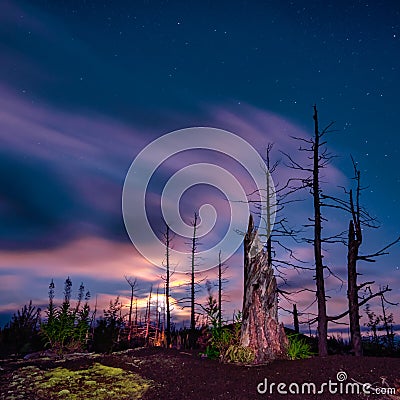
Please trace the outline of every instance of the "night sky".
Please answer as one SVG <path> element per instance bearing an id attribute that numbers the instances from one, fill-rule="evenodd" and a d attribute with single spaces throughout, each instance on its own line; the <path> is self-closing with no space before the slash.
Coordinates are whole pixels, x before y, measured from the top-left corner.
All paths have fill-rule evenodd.
<path id="1" fill-rule="evenodd" d="M 102 306 L 119 294 L 125 303 L 129 289 L 123 275 L 137 276 L 143 299 L 152 283 L 157 284 L 162 271 L 153 267 L 136 251 L 125 230 L 121 208 L 122 187 L 130 165 L 139 152 L 152 141 L 171 131 L 194 126 L 210 126 L 228 130 L 243 138 L 263 155 L 268 142 L 275 142 L 276 159 L 280 149 L 301 158 L 296 151 L 298 145 L 290 136 L 310 137 L 313 131 L 312 105 L 317 103 L 322 127 L 334 120 L 336 132 L 327 136 L 329 149 L 338 156 L 326 173 L 326 189 L 339 194 L 338 185 L 350 186 L 352 173 L 350 154 L 358 161 L 365 189 L 362 202 L 382 225 L 378 230 L 365 230 L 364 254 L 374 252 L 400 235 L 399 222 L 400 173 L 397 165 L 400 148 L 398 120 L 400 83 L 400 4 L 396 1 L 233 1 L 229 2 L 119 1 L 43 1 L 27 2 L 6 0 L 0 3 L 0 182 L 0 324 L 5 323 L 11 314 L 31 299 L 37 305 L 45 307 L 48 283 L 54 277 L 58 299 L 62 296 L 62 283 L 69 274 L 76 290 L 82 280 Z M 235 166 L 224 158 L 200 151 L 171 161 L 151 183 L 149 212 L 158 235 L 160 227 L 159 197 L 168 175 L 195 161 L 219 161 L 221 167 L 235 170 Z M 360 264 L 361 280 L 376 280 L 376 286 L 389 284 L 393 290 L 387 297 L 393 302 L 400 301 L 400 245 L 374 264 Z M 228 291 L 227 318 L 242 305 L 241 254 L 240 250 L 228 261 L 230 282 Z M 225 212 L 218 191 L 201 188 L 181 200 L 183 219 L 189 223 L 195 209 L 211 199 L 217 199 L 215 207 L 225 221 Z M 329 277 L 329 312 L 342 311 L 346 305 L 346 287 Z M 345 247 L 327 249 L 327 262 L 345 279 Z M 294 225 L 307 223 L 311 198 L 287 212 Z M 294 281 L 287 290 L 313 285 L 312 274 L 300 275 L 288 270 L 287 279 Z M 349 217 L 339 213 L 329 221 L 327 230 L 346 230 Z M 301 311 L 312 313 L 312 293 L 296 298 Z M 297 244 L 295 252 L 312 265 L 312 248 Z M 292 173 L 282 167 L 275 181 L 283 182 Z M 186 317 L 176 308 L 175 321 Z M 400 323 L 400 315 L 394 306 L 395 322 Z M 282 311 L 282 320 L 290 322 L 290 317 Z M 182 288 L 176 287 L 175 297 L 179 299 Z M 175 286 L 186 279 L 178 275 Z M 213 271 L 207 278 L 216 279 Z M 218 240 L 217 233 L 210 240 Z"/>

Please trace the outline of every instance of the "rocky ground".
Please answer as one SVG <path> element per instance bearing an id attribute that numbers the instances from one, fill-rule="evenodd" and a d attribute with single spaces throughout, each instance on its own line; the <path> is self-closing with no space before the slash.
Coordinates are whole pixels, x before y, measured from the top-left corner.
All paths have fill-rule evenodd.
<path id="1" fill-rule="evenodd" d="M 400 359 L 368 357 L 358 358 L 350 356 L 333 356 L 292 361 L 277 361 L 269 365 L 255 367 L 222 364 L 217 361 L 203 358 L 197 353 L 155 348 L 142 348 L 108 355 L 90 354 L 75 354 L 62 359 L 56 359 L 50 356 L 20 360 L 0 360 L 0 400 L 23 399 L 80 399 L 141 399 L 145 400 L 160 399 L 170 400 L 175 399 L 192 400 L 203 399 L 300 399 L 400 399 Z M 344 394 L 347 383 L 371 383 L 370 394 Z M 314 383 L 318 391 L 323 383 L 323 394 L 308 394 L 308 386 L 304 385 L 305 394 L 279 394 L 278 383 L 286 383 L 279 387 L 281 391 L 290 391 L 302 390 L 303 383 Z M 396 394 L 377 394 L 376 390 L 380 387 L 387 389 L 392 386 L 396 390 Z M 331 393 L 336 389 L 337 393 Z"/>

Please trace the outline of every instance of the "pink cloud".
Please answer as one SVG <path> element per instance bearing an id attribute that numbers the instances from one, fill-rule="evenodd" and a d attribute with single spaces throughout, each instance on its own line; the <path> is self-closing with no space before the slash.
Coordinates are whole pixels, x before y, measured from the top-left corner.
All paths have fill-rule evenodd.
<path id="1" fill-rule="evenodd" d="M 6 88 L 0 86 L 0 126 L 3 132 L 3 148 L 47 162 L 62 172 L 61 177 L 73 184 L 78 196 L 105 214 L 109 213 L 118 214 L 120 210 L 120 193 L 123 178 L 134 156 L 150 140 L 139 127 L 132 127 L 98 115 L 79 115 L 63 111 L 41 104 L 31 104 L 14 95 Z M 137 277 L 144 287 L 140 297 L 145 297 L 151 283 L 159 282 L 163 270 L 153 266 L 137 253 L 130 242 L 122 243 L 100 237 L 97 229 L 93 226 L 92 235 L 83 235 L 52 249 L 34 250 L 19 252 L 0 250 L 0 272 L 4 271 L 2 278 L 3 288 L 0 296 L 1 310 L 14 311 L 32 298 L 45 305 L 48 280 L 52 277 L 61 281 L 70 275 L 74 282 L 83 280 L 93 295 L 98 294 L 100 307 L 106 307 L 109 300 L 120 294 L 126 304 L 128 292 L 123 279 L 124 275 Z M 281 116 L 246 105 L 240 110 L 231 111 L 218 106 L 208 112 L 212 124 L 242 136 L 261 152 L 269 142 L 276 142 L 276 148 L 292 154 L 299 145 L 290 136 L 309 137 L 309 133 L 303 128 Z M 243 257 L 240 250 L 228 260 L 230 281 L 226 286 L 225 294 L 231 301 L 225 305 L 225 315 L 229 320 L 234 310 L 241 309 L 242 301 Z M 337 281 L 330 279 L 326 282 L 333 291 L 328 306 L 330 313 L 340 313 L 346 306 L 345 287 L 340 293 Z M 286 276 L 294 289 L 303 287 L 314 289 L 311 271 L 300 275 L 289 269 Z M 316 313 L 315 305 L 307 309 L 316 296 L 312 293 L 304 292 L 293 297 L 298 304 L 300 312 Z M 333 165 L 324 171 L 327 180 L 340 184 L 347 183 L 346 177 Z M 343 250 L 327 254 L 326 259 L 343 273 L 345 254 Z M 293 213 L 293 222 L 306 224 L 310 215 L 309 202 Z M 309 246 L 297 246 L 294 251 L 298 257 L 312 264 L 314 250 Z M 294 172 L 281 167 L 274 181 L 284 183 Z M 183 287 L 176 287 L 184 282 L 184 276 L 176 274 L 173 284 L 176 299 L 183 291 Z M 229 211 L 223 199 L 216 199 L 216 204 L 223 219 L 229 218 Z M 121 283 L 113 294 L 103 289 L 97 289 L 100 282 Z M 347 228 L 347 222 L 333 219 L 329 223 L 329 230 L 337 231 L 341 227 Z M 399 287 L 399 277 L 384 277 L 393 287 Z M 197 200 L 200 204 L 209 202 L 207 194 L 198 194 Z M 282 320 L 290 325 L 292 316 L 282 311 Z M 216 278 L 215 269 L 203 274 L 215 282 Z M 178 259 L 173 259 L 173 263 L 189 263 L 185 255 Z M 225 167 L 237 172 L 235 164 L 222 161 Z M 218 231 L 211 231 L 211 241 L 218 241 Z M 191 162 L 190 156 L 182 155 L 182 164 Z M 282 306 L 291 310 L 291 304 L 281 299 Z M 184 309 L 179 315 L 186 319 L 188 311 Z M 199 296 L 199 302 L 205 302 L 205 293 Z M 369 269 L 368 276 L 373 276 L 378 272 Z M 158 197 L 154 194 L 153 204 L 158 204 Z M 247 215 L 234 218 L 247 221 Z M 243 179 L 247 176 L 243 172 L 239 177 Z M 175 207 L 172 201 L 166 207 Z M 148 248 L 151 252 L 152 244 L 148 243 Z M 10 301 L 10 291 L 14 292 Z M 100 188 L 98 193 L 93 188 Z M 86 233 L 85 226 L 80 225 Z"/>

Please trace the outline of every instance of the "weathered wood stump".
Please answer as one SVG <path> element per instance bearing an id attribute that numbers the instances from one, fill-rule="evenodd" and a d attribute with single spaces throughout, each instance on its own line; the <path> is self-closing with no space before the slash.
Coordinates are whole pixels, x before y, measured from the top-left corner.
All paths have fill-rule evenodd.
<path id="1" fill-rule="evenodd" d="M 268 255 L 260 246 L 261 244 L 251 215 L 250 214 L 248 229 L 244 241 L 244 291 L 241 336 L 241 345 L 252 349 L 255 355 L 254 363 L 259 364 L 270 362 L 275 359 L 283 359 L 287 358 L 288 339 L 284 331 L 283 324 L 279 324 L 278 319 L 278 308 L 277 287 L 276 280 L 272 266 L 268 262 Z"/>

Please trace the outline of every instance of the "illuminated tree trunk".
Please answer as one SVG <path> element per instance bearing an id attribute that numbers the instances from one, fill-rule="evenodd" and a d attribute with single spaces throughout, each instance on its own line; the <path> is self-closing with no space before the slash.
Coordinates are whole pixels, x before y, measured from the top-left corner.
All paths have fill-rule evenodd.
<path id="1" fill-rule="evenodd" d="M 166 310 L 166 336 L 167 348 L 169 348 L 171 344 L 171 323 L 170 300 L 170 229 L 168 225 L 166 225 L 166 271 L 165 288 Z"/>
<path id="2" fill-rule="evenodd" d="M 152 286 L 151 286 L 149 294 L 147 307 L 146 312 L 146 322 L 145 341 L 147 346 L 149 346 L 150 342 L 150 334 L 151 314 L 151 302 L 152 290 Z"/>
<path id="3" fill-rule="evenodd" d="M 190 349 L 194 349 L 196 346 L 196 330 L 195 307 L 195 283 L 196 285 L 195 276 L 195 270 L 197 247 L 197 239 L 196 235 L 197 231 L 197 217 L 198 219 L 197 213 L 194 214 L 193 231 L 192 243 L 191 256 L 191 270 L 190 293 L 190 306 L 191 310 L 190 315 L 190 324 L 189 347 Z"/>
<path id="4" fill-rule="evenodd" d="M 279 324 L 277 311 L 278 307 L 277 288 L 276 280 L 273 271 L 272 265 L 268 263 L 268 254 L 263 250 L 257 249 L 257 230 L 255 230 L 252 216 L 250 214 L 248 229 L 244 241 L 244 290 L 243 309 L 241 333 L 241 345 L 253 349 L 255 356 L 254 363 L 259 364 L 266 363 L 278 358 L 287 358 L 287 352 L 288 340 L 283 328 L 283 324 Z"/>

